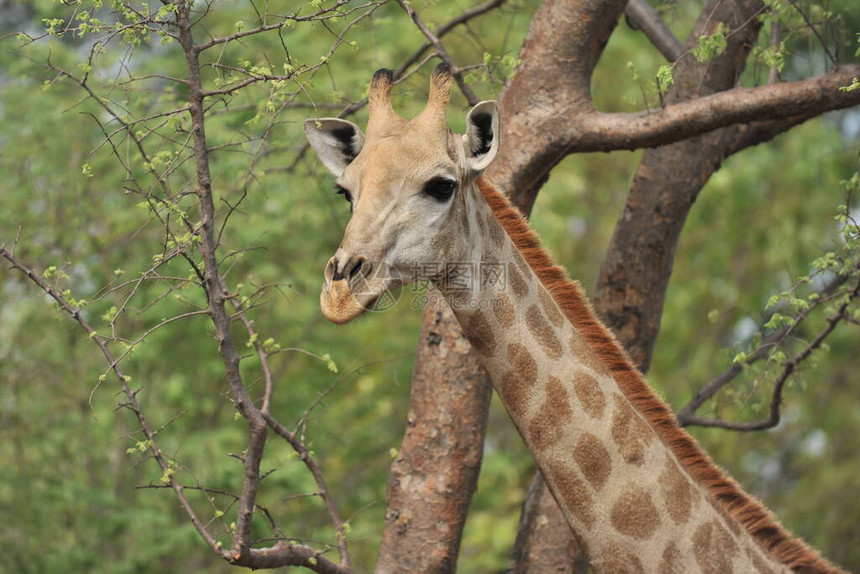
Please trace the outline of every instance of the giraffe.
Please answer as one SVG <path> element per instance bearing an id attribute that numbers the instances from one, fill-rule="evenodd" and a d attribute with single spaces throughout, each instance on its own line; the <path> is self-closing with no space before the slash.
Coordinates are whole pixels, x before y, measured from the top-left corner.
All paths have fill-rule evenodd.
<path id="1" fill-rule="evenodd" d="M 543 251 L 538 238 L 504 194 L 481 176 L 499 148 L 499 110 L 495 101 L 480 102 L 467 113 L 465 135 L 452 134 L 446 119 L 452 73 L 443 63 L 432 73 L 426 109 L 408 122 L 391 107 L 392 72 L 380 69 L 371 79 L 367 133 L 351 122 L 331 117 L 306 121 L 305 134 L 323 164 L 336 176 L 337 191 L 349 201 L 352 213 L 339 248 L 326 265 L 320 303 L 323 314 L 334 323 L 346 323 L 372 307 L 387 290 L 427 279 L 442 293 L 491 378 L 494 387 L 527 446 L 590 564 L 599 573 L 830 573 L 843 572 L 783 528 L 768 510 L 714 464 L 693 438 L 678 425 L 671 411 L 644 380 L 613 336 L 596 317 L 580 287 Z"/>

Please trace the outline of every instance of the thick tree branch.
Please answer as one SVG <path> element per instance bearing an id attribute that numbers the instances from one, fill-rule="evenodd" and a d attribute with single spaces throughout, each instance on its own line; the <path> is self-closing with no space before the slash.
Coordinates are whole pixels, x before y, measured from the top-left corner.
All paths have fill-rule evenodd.
<path id="1" fill-rule="evenodd" d="M 860 75 L 860 65 L 849 65 L 808 80 L 767 85 L 751 88 L 736 88 L 666 106 L 662 110 L 631 113 L 588 113 L 573 121 L 569 134 L 569 148 L 576 152 L 605 151 L 661 146 L 683 140 L 731 125 L 799 117 L 813 117 L 826 112 L 860 105 L 860 90 L 848 92 L 839 88 L 849 85 L 854 77 Z"/>
<path id="2" fill-rule="evenodd" d="M 793 118 L 809 118 L 831 110 L 860 104 L 860 92 L 841 91 L 860 71 L 856 65 L 843 67 L 809 80 L 754 88 L 739 88 L 725 94 L 718 93 L 734 87 L 739 73 L 725 56 L 699 64 L 688 51 L 676 70 L 676 81 L 685 81 L 684 68 L 693 65 L 717 75 L 730 68 L 738 75 L 727 75 L 731 83 L 726 88 L 698 90 L 683 98 L 671 95 L 680 93 L 676 85 L 669 95 L 666 108 L 627 114 L 603 114 L 594 109 L 590 96 L 591 74 L 608 35 L 605 28 L 592 23 L 596 19 L 614 24 L 620 6 L 613 4 L 556 0 L 545 2 L 537 12 L 521 54 L 523 63 L 512 80 L 508 91 L 517 95 L 502 104 L 506 119 L 517 141 L 531 141 L 530 134 L 541 133 L 531 148 L 503 149 L 497 162 L 509 165 L 512 178 L 497 180 L 520 204 L 531 204 L 533 195 L 557 163 L 571 153 L 663 146 L 727 126 L 772 120 L 788 121 Z M 756 11 L 745 20 L 736 19 L 730 14 L 718 14 L 712 5 L 705 8 L 704 16 L 688 43 L 688 48 L 694 45 L 697 37 L 718 22 L 735 22 L 734 26 L 758 25 L 754 18 L 762 9 L 760 2 Z M 737 32 L 732 32 L 729 43 L 736 43 Z M 730 6 L 742 5 L 733 1 Z"/>
<path id="3" fill-rule="evenodd" d="M 503 183 L 523 203 L 532 202 L 523 196 L 535 193 L 552 168 L 568 154 L 663 146 L 715 131 L 721 128 L 754 123 L 769 133 L 771 123 L 776 121 L 789 124 L 777 132 L 825 112 L 860 105 L 860 91 L 848 92 L 840 89 L 860 74 L 860 65 L 849 65 L 805 81 L 767 85 L 753 88 L 737 88 L 673 103 L 661 109 L 632 113 L 602 113 L 595 110 L 589 102 L 571 108 L 571 101 L 563 87 L 554 101 L 538 104 L 532 96 L 517 105 L 541 105 L 540 111 L 526 114 L 531 118 L 530 129 L 545 135 L 529 153 L 514 150 L 508 153 L 521 167 L 514 172 L 522 175 Z M 541 80 L 532 78 L 539 86 Z"/>
<path id="4" fill-rule="evenodd" d="M 514 201 L 528 213 L 538 190 L 548 176 L 549 170 L 570 152 L 570 122 L 585 112 L 593 112 L 590 89 L 592 73 L 626 5 L 626 0 L 547 0 L 537 10 L 520 54 L 521 64 L 500 98 L 504 118 L 502 146 L 492 168 L 491 179 L 509 193 Z M 506 145 L 506 141 L 519 142 L 515 145 Z"/>

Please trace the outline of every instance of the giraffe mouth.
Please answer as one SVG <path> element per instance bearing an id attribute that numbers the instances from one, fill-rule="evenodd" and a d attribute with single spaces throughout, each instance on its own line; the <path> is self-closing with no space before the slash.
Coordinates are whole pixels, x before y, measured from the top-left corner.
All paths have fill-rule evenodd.
<path id="1" fill-rule="evenodd" d="M 377 291 L 366 288 L 356 291 L 351 289 L 348 281 L 344 279 L 325 283 L 320 294 L 320 307 L 323 314 L 328 320 L 336 324 L 345 324 L 366 312 L 372 310 L 386 290 L 384 283 Z"/>

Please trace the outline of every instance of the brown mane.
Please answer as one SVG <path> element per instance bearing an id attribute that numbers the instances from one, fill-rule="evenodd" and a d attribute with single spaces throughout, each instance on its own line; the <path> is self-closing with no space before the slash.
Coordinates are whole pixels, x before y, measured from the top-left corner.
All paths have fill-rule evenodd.
<path id="1" fill-rule="evenodd" d="M 834 573 L 843 572 L 821 557 L 818 552 L 790 534 L 759 501 L 748 494 L 705 453 L 694 438 L 679 426 L 673 413 L 663 401 L 650 387 L 611 332 L 600 322 L 578 283 L 569 279 L 564 269 L 556 265 L 540 244 L 540 240 L 519 211 L 498 188 L 484 178 L 478 178 L 478 188 L 509 237 L 576 329 L 583 334 L 618 384 L 623 393 L 648 422 L 690 475 L 706 487 L 709 493 L 769 552 L 779 561 L 797 572 Z"/>

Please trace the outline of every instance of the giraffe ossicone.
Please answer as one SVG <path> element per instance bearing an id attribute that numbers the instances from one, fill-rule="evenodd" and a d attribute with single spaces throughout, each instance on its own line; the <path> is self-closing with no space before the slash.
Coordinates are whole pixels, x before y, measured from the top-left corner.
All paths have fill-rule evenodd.
<path id="1" fill-rule="evenodd" d="M 416 281 L 431 281 L 444 295 L 490 376 L 496 390 L 534 458 L 589 562 L 598 573 L 707 573 L 842 572 L 801 541 L 791 536 L 760 502 L 748 495 L 709 458 L 635 369 L 619 344 L 594 314 L 580 287 L 553 263 L 524 219 L 500 191 L 481 176 L 499 149 L 499 112 L 496 102 L 481 102 L 467 113 L 465 135 L 453 134 L 446 119 L 452 74 L 441 64 L 431 76 L 429 97 L 424 111 L 411 121 L 400 117 L 391 106 L 392 73 L 382 69 L 373 76 L 369 96 L 370 114 L 365 134 L 354 123 L 334 118 L 307 120 L 304 131 L 321 161 L 335 176 L 339 191 L 349 200 L 353 212 L 339 248 L 326 265 L 320 306 L 326 318 L 344 324 L 372 308 L 391 289 Z"/>

